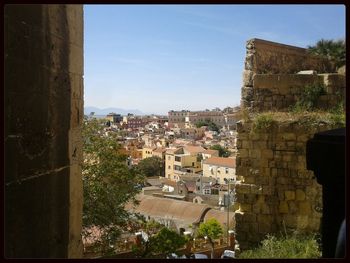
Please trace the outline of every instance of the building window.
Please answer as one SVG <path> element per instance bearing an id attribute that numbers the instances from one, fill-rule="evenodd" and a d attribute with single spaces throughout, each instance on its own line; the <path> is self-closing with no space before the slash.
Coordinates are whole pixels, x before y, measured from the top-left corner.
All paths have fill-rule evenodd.
<path id="1" fill-rule="evenodd" d="M 168 156 L 168 160 L 171 160 L 171 156 Z"/>
<path id="2" fill-rule="evenodd" d="M 210 189 L 204 189 L 204 194 L 209 195 L 210 195 Z"/>
<path id="3" fill-rule="evenodd" d="M 180 162 L 181 162 L 181 157 L 177 156 L 175 156 L 175 161 Z"/>
<path id="4" fill-rule="evenodd" d="M 228 174 L 229 173 L 229 169 L 227 168 L 225 168 L 225 173 Z"/>
<path id="5" fill-rule="evenodd" d="M 171 169 L 171 166 L 169 164 L 168 169 Z"/>

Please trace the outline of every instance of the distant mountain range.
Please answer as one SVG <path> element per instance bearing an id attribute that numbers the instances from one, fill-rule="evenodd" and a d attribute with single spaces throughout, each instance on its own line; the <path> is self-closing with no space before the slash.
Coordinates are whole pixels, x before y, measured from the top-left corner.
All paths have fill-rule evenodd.
<path id="1" fill-rule="evenodd" d="M 107 108 L 101 109 L 96 107 L 90 106 L 86 106 L 88 107 L 84 107 L 84 113 L 85 115 L 89 115 L 92 111 L 96 115 L 106 115 L 113 112 L 114 113 L 124 115 L 128 115 L 126 114 L 131 113 L 137 115 L 144 115 L 144 113 L 137 109 L 130 109 L 112 108 Z"/>

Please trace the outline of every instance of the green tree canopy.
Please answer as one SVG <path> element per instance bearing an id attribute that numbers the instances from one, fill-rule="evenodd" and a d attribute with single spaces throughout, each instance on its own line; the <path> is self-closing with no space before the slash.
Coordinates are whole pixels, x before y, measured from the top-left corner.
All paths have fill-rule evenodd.
<path id="1" fill-rule="evenodd" d="M 174 252 L 185 245 L 186 241 L 185 237 L 177 233 L 176 231 L 163 227 L 157 234 L 151 237 L 151 245 L 153 252 L 158 254 L 165 255 Z"/>
<path id="2" fill-rule="evenodd" d="M 157 156 L 151 156 L 153 157 L 146 158 L 140 161 L 138 165 L 138 169 L 147 177 L 156 176 L 163 176 L 164 174 L 164 163 L 162 159 Z"/>
<path id="3" fill-rule="evenodd" d="M 133 246 L 133 252 L 136 258 L 158 258 L 163 257 L 168 254 L 174 252 L 185 245 L 186 241 L 185 237 L 179 234 L 174 230 L 169 229 L 162 224 L 152 219 L 147 222 L 145 220 L 140 226 L 140 230 L 145 233 L 145 238 L 142 238 L 141 242 L 141 246 Z"/>
<path id="4" fill-rule="evenodd" d="M 198 237 L 206 237 L 211 245 L 211 258 L 214 258 L 214 240 L 222 236 L 223 232 L 223 230 L 220 224 L 215 218 L 212 218 L 203 223 L 201 223 L 198 229 L 197 234 Z"/>
<path id="5" fill-rule="evenodd" d="M 312 46 L 308 46 L 308 48 L 309 52 L 316 55 L 321 56 L 334 61 L 336 64 L 337 68 L 338 68 L 346 64 L 346 47 L 345 40 L 330 40 L 320 39 L 316 44 Z"/>
<path id="6" fill-rule="evenodd" d="M 135 197 L 138 191 L 134 186 L 143 182 L 144 178 L 140 174 L 137 169 L 128 167 L 126 161 L 126 156 L 122 155 L 118 152 L 119 146 L 117 142 L 116 137 L 113 133 L 107 136 L 104 132 L 103 125 L 96 118 L 89 121 L 85 120 L 82 133 L 83 137 L 83 158 L 84 160 L 82 168 L 83 180 L 83 194 L 84 198 L 83 207 L 83 236 L 88 237 L 91 233 L 91 228 L 96 227 L 100 230 L 102 235 L 99 241 L 100 245 L 100 251 L 105 254 L 109 252 L 110 245 L 114 245 L 123 228 L 127 224 L 130 214 L 126 211 L 124 207 L 127 202 L 132 201 L 136 202 Z"/>
<path id="7" fill-rule="evenodd" d="M 219 131 L 221 127 L 220 127 L 210 120 L 208 119 L 204 120 L 206 121 L 199 121 L 195 123 L 195 125 L 198 129 L 199 128 L 203 126 L 207 126 L 210 131 L 214 131 L 219 132 Z"/>
<path id="8" fill-rule="evenodd" d="M 218 150 L 219 153 L 219 157 L 229 157 L 231 154 L 231 152 L 225 148 L 218 144 L 214 145 L 209 148 L 213 150 Z"/>

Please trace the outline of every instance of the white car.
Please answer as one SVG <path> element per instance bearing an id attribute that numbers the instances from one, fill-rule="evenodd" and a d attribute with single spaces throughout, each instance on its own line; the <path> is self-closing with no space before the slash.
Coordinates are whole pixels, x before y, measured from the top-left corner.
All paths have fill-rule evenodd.
<path id="1" fill-rule="evenodd" d="M 225 250 L 221 256 L 221 258 L 235 258 L 235 251 L 229 250 Z"/>
<path id="2" fill-rule="evenodd" d="M 192 259 L 208 259 L 208 256 L 204 254 L 194 253 L 196 254 L 193 254 L 189 257 Z"/>

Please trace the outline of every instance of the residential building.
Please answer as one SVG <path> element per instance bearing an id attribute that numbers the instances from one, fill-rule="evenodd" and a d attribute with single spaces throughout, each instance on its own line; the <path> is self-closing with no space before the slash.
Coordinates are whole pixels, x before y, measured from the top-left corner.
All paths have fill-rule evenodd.
<path id="1" fill-rule="evenodd" d="M 216 179 L 219 184 L 226 184 L 228 180 L 231 180 L 236 181 L 236 163 L 234 158 L 212 157 L 211 158 L 205 159 L 203 162 L 203 176 L 206 177 L 211 177 Z"/>
<path id="2" fill-rule="evenodd" d="M 203 138 L 204 134 L 206 129 L 203 127 L 199 128 L 186 128 L 180 129 L 180 134 L 181 138 L 197 140 Z"/>
<path id="3" fill-rule="evenodd" d="M 189 112 L 188 110 L 176 111 L 171 110 L 171 111 L 168 112 L 168 118 L 169 126 L 171 126 L 175 124 L 173 123 L 185 123 L 185 119 Z"/>
<path id="4" fill-rule="evenodd" d="M 143 147 L 142 150 L 142 159 L 148 158 L 153 156 L 153 151 L 157 148 L 155 147 Z"/>
<path id="5" fill-rule="evenodd" d="M 123 119 L 123 117 L 119 114 L 114 113 L 110 113 L 106 116 L 106 120 L 107 119 L 114 124 L 119 124 Z"/>

